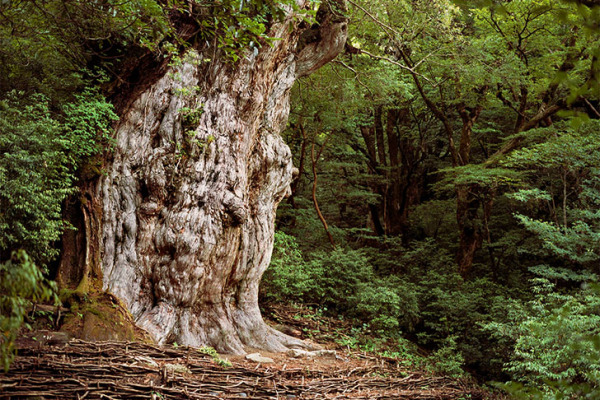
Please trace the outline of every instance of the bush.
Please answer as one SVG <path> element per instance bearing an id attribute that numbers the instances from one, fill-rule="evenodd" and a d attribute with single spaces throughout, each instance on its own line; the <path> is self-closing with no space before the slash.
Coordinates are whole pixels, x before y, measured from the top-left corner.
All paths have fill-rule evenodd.
<path id="1" fill-rule="evenodd" d="M 270 265 L 265 272 L 262 279 L 262 283 L 260 287 L 260 294 L 262 298 L 268 301 L 279 302 L 286 300 L 297 301 L 303 298 L 305 293 L 309 290 L 310 282 L 310 276 L 295 238 L 280 231 L 276 231 L 274 238 L 274 247 Z"/>
<path id="2" fill-rule="evenodd" d="M 330 252 L 315 251 L 309 259 L 305 260 L 294 238 L 279 231 L 275 235 L 275 245 L 271 264 L 265 273 L 261 287 L 262 298 L 269 301 L 280 301 L 285 300 L 302 302 L 306 304 L 314 304 L 359 320 L 373 330 L 385 335 L 397 335 L 401 328 L 412 328 L 418 317 L 418 307 L 414 287 L 397 279 L 384 281 L 375 274 L 369 261 L 361 251 L 344 248 L 339 248 Z"/>
<path id="3" fill-rule="evenodd" d="M 348 314 L 368 323 L 369 328 L 383 336 L 391 335 L 396 336 L 402 331 L 412 331 L 419 317 L 419 309 L 415 289 L 413 285 L 405 283 L 397 279 L 390 282 L 385 282 L 379 278 L 375 280 L 359 284 L 354 295 L 349 298 L 348 302 L 351 306 Z"/>
<path id="4" fill-rule="evenodd" d="M 62 112 L 51 113 L 48 99 L 41 95 L 35 95 L 24 97 L 15 92 L 10 93 L 6 99 L 0 101 L 0 180 L 0 251 L 0 262 L 8 259 L 13 250 L 24 249 L 36 264 L 43 267 L 59 253 L 53 246 L 53 242 L 58 240 L 65 227 L 61 217 L 61 205 L 66 196 L 73 192 L 76 179 L 75 172 L 80 165 L 103 148 L 109 133 L 108 126 L 116 117 L 110 105 L 96 92 L 87 91 L 74 96 L 74 102 L 65 105 Z"/>
<path id="5" fill-rule="evenodd" d="M 448 336 L 443 343 L 428 359 L 432 369 L 437 373 L 457 378 L 465 375 L 463 368 L 464 364 L 464 357 L 457 347 L 456 336 Z"/>
<path id="6" fill-rule="evenodd" d="M 15 354 L 15 342 L 19 330 L 23 324 L 27 308 L 32 302 L 40 302 L 53 298 L 57 302 L 55 283 L 47 281 L 40 270 L 32 261 L 25 251 L 20 250 L 12 253 L 11 259 L 0 265 L 0 366 L 7 372 Z"/>
<path id="7" fill-rule="evenodd" d="M 600 393 L 600 295 L 598 288 L 581 289 L 571 293 L 562 293 L 545 278 L 538 278 L 534 280 L 536 295 L 535 299 L 525 304 L 520 314 L 514 315 L 513 320 L 503 324 L 495 322 L 486 325 L 494 334 L 511 339 L 514 344 L 510 361 L 505 364 L 505 369 L 510 375 L 515 384 L 504 386 L 522 398 L 526 395 L 534 396 L 529 398 L 580 398 L 591 393 Z"/>
<path id="8" fill-rule="evenodd" d="M 437 247 L 433 241 L 418 242 L 410 249 L 388 261 L 387 268 L 397 268 L 405 271 L 402 277 L 392 275 L 382 276 L 375 273 L 373 265 L 363 251 L 341 248 L 329 252 L 315 251 L 308 257 L 300 251 L 294 237 L 278 232 L 272 262 L 265 275 L 261 289 L 264 299 L 272 301 L 292 301 L 317 305 L 328 310 L 355 319 L 358 325 L 382 337 L 398 337 L 402 333 L 416 333 L 419 344 L 433 350 L 432 362 L 436 371 L 445 371 L 457 376 L 463 364 L 474 366 L 489 375 L 499 373 L 508 356 L 508 348 L 513 344 L 491 336 L 481 325 L 494 319 L 504 322 L 514 304 L 510 302 L 505 289 L 485 278 L 465 282 L 457 272 L 451 255 Z M 385 250 L 376 255 L 372 248 L 368 255 L 382 258 L 389 257 Z M 399 247 L 393 243 L 388 248 L 396 254 Z"/>

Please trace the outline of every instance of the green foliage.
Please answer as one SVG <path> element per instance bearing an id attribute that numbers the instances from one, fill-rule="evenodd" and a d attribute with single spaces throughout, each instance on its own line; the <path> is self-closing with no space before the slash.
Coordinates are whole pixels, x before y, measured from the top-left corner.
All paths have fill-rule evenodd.
<path id="1" fill-rule="evenodd" d="M 35 303 L 53 299 L 57 301 L 55 294 L 56 290 L 54 282 L 49 282 L 44 278 L 42 273 L 25 251 L 20 250 L 12 253 L 11 258 L 5 262 L 0 264 L 0 366 L 7 372 L 16 352 L 15 345 L 19 330 L 23 325 L 28 306 Z"/>
<path id="2" fill-rule="evenodd" d="M 600 381 L 600 298 L 596 284 L 583 289 L 577 289 L 567 293 L 559 290 L 545 278 L 538 278 L 533 281 L 536 296 L 532 301 L 525 303 L 520 312 L 515 314 L 505 323 L 492 322 L 485 326 L 495 334 L 511 340 L 514 346 L 510 361 L 505 364 L 505 369 L 514 381 L 505 386 L 520 398 L 531 394 L 535 398 L 591 398 L 599 393 Z"/>
<path id="3" fill-rule="evenodd" d="M 338 249 L 331 252 L 315 252 L 305 261 L 296 243 L 294 238 L 281 232 L 277 232 L 272 261 L 263 278 L 261 289 L 264 298 L 271 301 L 301 301 L 308 304 L 314 304 L 341 312 L 364 323 L 373 331 L 377 331 L 384 335 L 397 335 L 402 327 L 410 327 L 415 323 L 417 310 L 416 299 L 411 294 L 414 290 L 398 281 L 387 281 L 377 277 L 367 259 L 361 252 L 350 249 Z"/>
<path id="4" fill-rule="evenodd" d="M 457 348 L 457 336 L 448 336 L 438 350 L 437 350 L 430 356 L 428 360 L 435 372 L 457 378 L 466 375 L 463 369 L 464 365 L 464 357 Z"/>
<path id="5" fill-rule="evenodd" d="M 364 257 L 358 252 L 345 249 L 339 249 L 332 252 L 314 252 L 308 261 L 304 260 L 293 237 L 280 232 L 276 236 L 275 249 L 270 267 L 267 271 L 263 283 L 267 297 L 276 298 L 301 299 L 308 303 L 314 303 L 325 306 L 331 304 L 338 304 L 340 299 L 346 299 L 355 294 L 358 286 L 373 280 L 373 274 Z M 347 308 L 347 304 L 341 306 Z"/>
<path id="6" fill-rule="evenodd" d="M 61 202 L 72 190 L 74 176 L 68 172 L 72 162 L 65 152 L 67 144 L 62 135 L 61 124 L 51 117 L 46 99 L 41 96 L 34 96 L 31 100 L 31 104 L 22 103 L 14 97 L 2 102 L 0 114 L 0 199 L 1 210 L 0 215 L 0 258 L 5 260 L 15 248 L 24 248 L 36 262 L 46 263 L 58 254 L 50 243 L 58 239 L 63 227 L 61 216 Z"/>
<path id="7" fill-rule="evenodd" d="M 53 0 L 47 1 L 32 0 L 28 1 L 8 1 L 0 3 L 0 35 L 3 39 L 0 43 L 0 92 L 15 89 L 23 90 L 30 94 L 34 92 L 44 93 L 54 101 L 69 95 L 71 91 L 81 86 L 83 76 L 97 79 L 97 67 L 113 76 L 119 62 L 128 51 L 137 46 L 156 49 L 158 43 L 171 33 L 172 28 L 167 18 L 168 9 L 155 0 L 137 0 L 90 2 Z M 91 70 L 83 70 L 91 65 Z"/>
<path id="8" fill-rule="evenodd" d="M 404 287 L 413 289 L 411 295 L 417 299 L 418 323 L 409 332 L 413 332 L 421 346 L 434 350 L 431 359 L 434 370 L 445 371 L 450 374 L 458 374 L 461 365 L 476 368 L 481 375 L 493 375 L 499 372 L 506 353 L 505 349 L 506 345 L 493 338 L 479 324 L 492 320 L 503 320 L 511 312 L 512 304 L 510 291 L 488 278 L 483 277 L 466 281 L 457 273 L 451 255 L 438 247 L 431 239 L 420 243 L 416 243 L 411 251 L 407 251 L 397 262 L 403 264 L 403 278 L 412 284 Z"/>
<path id="9" fill-rule="evenodd" d="M 546 252 L 570 262 L 585 266 L 599 259 L 600 253 L 597 244 L 600 239 L 600 181 L 598 177 L 600 170 L 600 147 L 597 136 L 600 126 L 599 121 L 589 121 L 574 129 L 567 124 L 561 124 L 552 129 L 554 135 L 542 142 L 514 152 L 505 163 L 515 168 L 527 170 L 531 177 L 527 183 L 527 187 L 509 195 L 514 199 L 529 205 L 531 210 L 535 210 L 533 206 L 547 204 L 552 211 L 554 218 L 543 219 L 519 213 L 514 214 L 518 221 L 538 238 Z"/>
<path id="10" fill-rule="evenodd" d="M 299 249 L 295 238 L 280 231 L 276 231 L 274 238 L 274 248 L 270 266 L 263 275 L 261 289 L 261 296 L 267 300 L 277 302 L 295 300 L 301 299 L 308 290 L 311 283 L 306 264 Z"/>
<path id="11" fill-rule="evenodd" d="M 443 191 L 454 191 L 456 187 L 463 185 L 467 185 L 484 188 L 491 188 L 495 189 L 501 186 L 509 186 L 514 185 L 520 181 L 521 176 L 516 171 L 504 168 L 489 168 L 485 165 L 477 164 L 444 169 L 440 170 L 439 173 L 444 174 L 444 178 L 437 183 L 438 190 Z"/>
<path id="12" fill-rule="evenodd" d="M 389 269 L 380 269 L 381 275 L 377 273 L 372 263 L 393 255 L 381 250 L 365 256 L 364 252 L 347 248 L 326 252 L 321 251 L 303 255 L 294 238 L 281 232 L 277 232 L 272 262 L 266 272 L 261 285 L 262 297 L 268 301 L 291 301 L 317 305 L 331 312 L 354 319 L 364 333 L 369 332 L 384 337 L 398 338 L 402 332 L 416 335 L 420 345 L 434 350 L 428 361 L 433 371 L 459 376 L 463 365 L 478 365 L 486 373 L 498 373 L 505 356 L 493 355 L 495 351 L 505 351 L 507 345 L 494 338 L 478 324 L 494 319 L 503 321 L 510 312 L 511 303 L 507 299 L 508 294 L 505 289 L 485 278 L 465 282 L 455 270 L 451 256 L 439 248 L 431 241 L 417 243 L 413 249 L 395 257 L 395 271 L 404 271 L 402 276 L 389 275 Z M 490 356 L 496 359 L 484 369 L 479 365 L 489 362 Z"/>
<path id="13" fill-rule="evenodd" d="M 197 348 L 197 351 L 202 354 L 208 355 L 212 358 L 215 363 L 225 368 L 229 368 L 232 367 L 232 363 L 229 360 L 221 358 L 219 354 L 217 352 L 213 347 L 209 347 L 203 346 L 204 347 Z"/>
<path id="14" fill-rule="evenodd" d="M 71 164 L 81 166 L 81 162 L 86 162 L 89 158 L 109 149 L 112 144 L 110 124 L 119 119 L 113 110 L 113 106 L 95 89 L 88 88 L 81 93 L 75 94 L 72 101 L 63 105 L 62 110 L 62 128 L 67 147 L 65 149 L 71 158 Z"/>
<path id="15" fill-rule="evenodd" d="M 390 335 L 395 336 L 402 330 L 413 330 L 419 316 L 419 309 L 414 286 L 399 280 L 385 280 L 376 278 L 370 281 L 364 282 L 357 285 L 357 291 L 349 297 L 348 301 L 353 307 L 347 314 L 368 322 L 368 325 L 372 331 L 377 332 L 383 336 Z"/>
<path id="16" fill-rule="evenodd" d="M 66 196 L 73 193 L 76 180 L 75 171 L 105 147 L 109 139 L 109 123 L 116 118 L 111 106 L 97 92 L 87 91 L 74 96 L 74 102 L 63 105 L 63 113 L 51 113 L 47 97 L 40 95 L 20 97 L 14 92 L 0 102 L 0 185 L 0 259 L 5 260 L 14 249 L 25 249 L 35 263 L 43 267 L 59 253 L 52 243 L 58 240 L 65 227 L 61 214 L 61 205 Z"/>
<path id="17" fill-rule="evenodd" d="M 292 11 L 298 20 L 312 21 L 317 12 L 311 5 L 321 3 L 317 1 L 307 3 L 308 7 L 300 8 L 295 0 L 276 1 L 272 0 L 251 0 L 247 1 L 229 0 L 199 1 L 189 8 L 185 5 L 174 2 L 176 11 L 191 16 L 197 23 L 199 28 L 195 40 L 200 41 L 213 41 L 222 52 L 223 56 L 233 62 L 250 53 L 256 55 L 260 47 L 265 44 L 269 44 L 280 39 L 269 35 L 269 28 L 273 22 L 281 22 L 288 11 Z"/>

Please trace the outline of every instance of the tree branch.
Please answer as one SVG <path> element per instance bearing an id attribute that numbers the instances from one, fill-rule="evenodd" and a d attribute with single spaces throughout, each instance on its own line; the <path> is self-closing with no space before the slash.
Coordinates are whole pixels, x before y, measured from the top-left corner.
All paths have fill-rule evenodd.
<path id="1" fill-rule="evenodd" d="M 403 69 L 408 71 L 412 74 L 416 75 L 422 78 L 427 81 L 427 82 L 432 83 L 432 81 L 426 77 L 419 73 L 414 70 L 414 68 L 411 68 L 394 60 L 390 58 L 376 55 L 369 52 L 367 50 L 359 49 L 360 53 L 364 53 L 372 58 L 386 61 Z M 418 64 L 423 63 L 424 59 L 418 62 Z"/>

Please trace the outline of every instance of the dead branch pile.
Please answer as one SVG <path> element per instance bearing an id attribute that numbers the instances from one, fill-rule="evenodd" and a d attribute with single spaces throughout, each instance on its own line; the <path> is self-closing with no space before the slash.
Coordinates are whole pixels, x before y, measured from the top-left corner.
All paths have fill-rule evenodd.
<path id="1" fill-rule="evenodd" d="M 192 348 L 166 348 L 138 343 L 109 342 L 93 343 L 73 340 L 63 347 L 47 347 L 21 349 L 8 374 L 0 374 L 0 399 L 17 399 L 37 396 L 44 399 L 142 399 L 146 400 L 173 399 L 364 399 L 455 399 L 467 397 L 474 399 L 484 398 L 483 392 L 448 378 L 427 376 L 416 373 L 408 374 L 381 367 L 354 368 L 350 370 L 310 371 L 305 368 L 296 369 L 253 367 L 236 364 L 229 368 L 220 367 L 209 357 Z"/>

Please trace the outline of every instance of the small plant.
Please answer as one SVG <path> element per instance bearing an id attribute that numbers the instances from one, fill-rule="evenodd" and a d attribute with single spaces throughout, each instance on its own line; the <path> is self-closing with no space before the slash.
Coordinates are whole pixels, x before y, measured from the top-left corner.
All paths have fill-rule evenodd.
<path id="1" fill-rule="evenodd" d="M 213 361 L 218 365 L 222 367 L 227 368 L 232 367 L 232 363 L 229 360 L 221 358 L 217 352 L 213 347 L 204 346 L 197 349 L 201 354 L 204 354 L 212 357 Z"/>
<path id="2" fill-rule="evenodd" d="M 359 341 L 356 337 L 343 335 L 343 336 L 337 339 L 336 342 L 339 345 L 345 347 L 349 349 L 356 349 L 358 346 Z"/>
<path id="3" fill-rule="evenodd" d="M 40 270 L 33 262 L 24 250 L 20 250 L 12 253 L 11 259 L 0 265 L 0 366 L 7 372 L 16 352 L 15 345 L 19 330 L 23 325 L 27 307 L 32 303 L 53 299 L 57 301 L 55 284 L 46 280 Z"/>
<path id="4" fill-rule="evenodd" d="M 463 370 L 464 358 L 457 348 L 457 336 L 448 336 L 441 347 L 431 355 L 427 361 L 431 362 L 431 367 L 434 371 L 444 375 L 457 378 L 464 376 L 465 372 Z"/>
<path id="5" fill-rule="evenodd" d="M 153 391 L 152 393 L 151 391 L 151 400 L 161 400 L 165 399 L 164 395 L 162 393 Z"/>
<path id="6" fill-rule="evenodd" d="M 182 119 L 182 124 L 185 129 L 192 128 L 196 127 L 200 122 L 200 119 L 204 111 L 202 105 L 200 107 L 194 108 L 187 107 L 183 107 L 179 109 L 179 113 Z"/>

